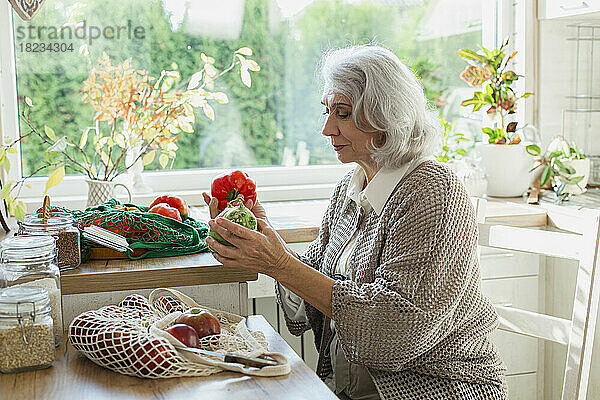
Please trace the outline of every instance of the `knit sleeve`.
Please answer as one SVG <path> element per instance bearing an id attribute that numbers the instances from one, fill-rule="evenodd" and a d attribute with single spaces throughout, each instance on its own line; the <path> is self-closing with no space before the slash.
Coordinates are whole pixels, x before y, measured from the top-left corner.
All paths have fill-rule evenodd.
<path id="1" fill-rule="evenodd" d="M 305 264 L 315 269 L 320 271 L 322 267 L 324 251 L 329 241 L 330 228 L 337 204 L 338 200 L 343 194 L 343 187 L 346 186 L 350 175 L 346 175 L 335 188 L 325 213 L 322 220 L 318 236 L 314 241 L 310 243 L 306 251 L 298 255 L 298 258 Z M 289 331 L 294 335 L 299 336 L 304 332 L 310 329 L 311 327 L 307 319 L 299 319 L 292 315 L 288 307 L 284 307 L 285 295 L 282 291 L 278 282 L 275 282 L 275 292 L 278 304 L 282 307 L 284 318 Z"/>
<path id="2" fill-rule="evenodd" d="M 383 242 L 381 257 L 373 282 L 360 285 L 352 281 L 336 281 L 333 290 L 332 300 L 333 318 L 346 357 L 350 362 L 381 370 L 399 371 L 411 360 L 429 351 L 451 333 L 461 321 L 456 321 L 455 312 L 466 290 L 478 290 L 473 287 L 476 256 L 477 230 L 473 207 L 464 189 L 454 175 L 423 180 L 405 192 L 402 199 L 392 197 L 391 201 L 395 201 L 394 210 L 387 219 L 388 228 L 381 238 Z"/>

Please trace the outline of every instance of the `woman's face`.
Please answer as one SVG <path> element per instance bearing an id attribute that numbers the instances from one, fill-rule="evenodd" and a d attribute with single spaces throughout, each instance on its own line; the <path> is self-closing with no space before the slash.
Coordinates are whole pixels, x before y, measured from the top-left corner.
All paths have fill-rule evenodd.
<path id="1" fill-rule="evenodd" d="M 361 131 L 356 125 L 352 117 L 352 107 L 349 100 L 345 97 L 337 94 L 324 97 L 322 103 L 325 107 L 325 114 L 327 118 L 322 130 L 322 134 L 330 138 L 330 142 L 337 154 L 338 159 L 343 163 L 356 162 L 365 168 L 372 168 L 373 163 L 368 145 L 371 139 L 371 134 Z"/>

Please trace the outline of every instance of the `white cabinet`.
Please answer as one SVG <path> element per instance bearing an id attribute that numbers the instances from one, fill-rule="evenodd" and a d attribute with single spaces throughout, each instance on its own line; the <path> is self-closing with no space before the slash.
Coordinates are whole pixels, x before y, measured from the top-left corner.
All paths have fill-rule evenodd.
<path id="1" fill-rule="evenodd" d="M 516 307 L 522 309 L 539 312 L 539 257 L 535 255 L 481 247 L 481 260 L 480 264 L 482 280 L 482 290 L 492 303 Z M 507 367 L 507 382 L 510 400 L 525 400 L 536 399 L 538 390 L 537 383 L 539 340 L 505 331 L 498 330 L 492 334 L 492 339 L 498 348 L 502 358 Z"/>
<path id="2" fill-rule="evenodd" d="M 600 11 L 600 0 L 540 0 L 538 4 L 538 19 L 550 19 L 585 14 Z"/>

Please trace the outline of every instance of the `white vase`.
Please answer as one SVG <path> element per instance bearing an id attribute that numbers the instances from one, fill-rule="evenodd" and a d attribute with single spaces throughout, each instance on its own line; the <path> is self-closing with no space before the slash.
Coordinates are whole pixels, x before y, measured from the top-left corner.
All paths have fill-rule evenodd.
<path id="1" fill-rule="evenodd" d="M 533 172 L 529 172 L 534 165 L 534 159 L 526 151 L 525 144 L 502 145 L 478 143 L 477 148 L 481 157 L 481 165 L 486 175 L 487 185 L 487 195 L 497 197 L 517 197 L 522 195 L 528 189 L 533 178 Z"/>
<path id="2" fill-rule="evenodd" d="M 139 157 L 141 150 L 140 145 L 136 145 L 128 148 L 125 158 L 125 162 L 127 166 L 134 164 L 128 169 L 128 174 L 131 180 L 132 192 L 136 194 L 151 193 L 152 189 L 144 183 L 142 175 L 144 168 L 143 164 L 142 157 Z"/>
<path id="3" fill-rule="evenodd" d="M 575 159 L 562 162 L 567 167 L 571 167 L 575 169 L 575 173 L 567 176 L 570 178 L 581 176 L 585 177 L 577 184 L 570 184 L 566 185 L 562 191 L 562 193 L 569 193 L 573 195 L 578 195 L 586 192 L 586 187 L 590 173 L 590 161 L 589 157 L 584 159 Z M 563 184 L 563 179 L 559 176 L 555 176 L 555 182 L 554 182 L 556 186 Z"/>
<path id="4" fill-rule="evenodd" d="M 122 186 L 126 191 L 128 195 L 128 203 L 132 202 L 131 201 L 131 193 L 125 184 L 109 181 L 85 179 L 88 184 L 88 196 L 87 207 L 98 205 L 103 203 L 114 197 L 115 187 Z"/>

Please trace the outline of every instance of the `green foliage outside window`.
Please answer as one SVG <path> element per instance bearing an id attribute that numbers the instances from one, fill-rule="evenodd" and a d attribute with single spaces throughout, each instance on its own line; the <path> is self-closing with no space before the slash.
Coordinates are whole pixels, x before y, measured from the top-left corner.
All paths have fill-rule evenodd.
<path id="1" fill-rule="evenodd" d="M 341 0 L 316 0 L 292 19 L 281 19 L 272 12 L 277 6 L 269 0 L 246 0 L 240 37 L 234 40 L 213 39 L 190 34 L 185 24 L 193 23 L 186 17 L 174 30 L 161 0 L 90 0 L 86 6 L 73 13 L 85 18 L 88 25 L 105 26 L 131 21 L 146 28 L 146 40 L 119 41 L 99 40 L 90 45 L 88 57 L 77 52 L 33 54 L 18 52 L 20 38 L 16 38 L 18 92 L 20 98 L 27 96 L 35 100 L 36 108 L 30 117 L 36 126 L 51 125 L 59 136 L 66 135 L 75 142 L 92 119 L 94 110 L 82 104 L 79 86 L 89 74 L 89 60 L 93 63 L 105 50 L 115 62 L 131 58 L 133 64 L 147 70 L 155 77 L 175 64 L 183 77 L 190 76 L 201 65 L 200 54 L 205 52 L 216 59 L 215 67 L 222 69 L 228 65 L 233 51 L 246 46 L 251 48 L 262 71 L 253 75 L 251 90 L 239 84 L 239 76 L 225 75 L 214 89 L 227 93 L 231 103 L 215 106 L 215 122 L 197 117 L 193 133 L 180 135 L 174 169 L 266 165 L 281 165 L 284 147 L 294 149 L 299 141 L 306 142 L 310 155 L 310 164 L 336 163 L 336 157 L 320 134 L 321 127 L 320 82 L 318 61 L 327 48 L 375 42 L 391 48 L 422 78 L 428 98 L 435 106 L 443 107 L 445 94 L 449 86 L 458 86 L 456 73 L 446 73 L 449 68 L 456 69 L 454 53 L 459 46 L 480 41 L 480 32 L 472 32 L 434 40 L 418 41 L 419 27 L 436 1 L 428 0 L 416 5 L 386 5 L 376 2 L 347 3 Z M 23 175 L 33 172 L 45 148 L 41 141 L 32 136 L 24 139 L 22 145 Z M 48 7 L 33 20 L 36 25 L 61 26 L 69 17 L 70 6 L 62 7 L 58 2 L 56 7 Z M 28 24 L 15 18 L 15 30 Z M 158 160 L 145 169 L 159 169 Z"/>

